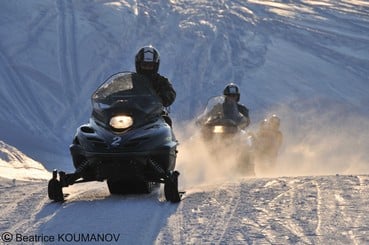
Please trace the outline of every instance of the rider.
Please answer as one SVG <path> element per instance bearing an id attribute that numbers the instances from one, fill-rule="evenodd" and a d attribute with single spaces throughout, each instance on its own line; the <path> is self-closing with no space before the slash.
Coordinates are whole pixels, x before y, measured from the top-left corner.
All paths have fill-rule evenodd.
<path id="1" fill-rule="evenodd" d="M 135 61 L 136 73 L 144 75 L 148 77 L 154 89 L 161 100 L 164 107 L 170 106 L 174 101 L 176 97 L 176 93 L 171 83 L 167 78 L 163 76 L 158 73 L 160 62 L 160 57 L 159 53 L 156 48 L 151 45 L 140 48 L 135 57 Z"/>
<path id="2" fill-rule="evenodd" d="M 170 106 L 174 101 L 176 97 L 176 93 L 169 79 L 163 76 L 158 73 L 160 62 L 160 55 L 156 48 L 150 45 L 140 48 L 135 57 L 135 64 L 136 72 L 143 75 L 147 76 L 152 86 L 161 100 L 164 107 Z M 163 117 L 167 123 L 171 126 L 172 122 L 168 115 L 166 111 L 163 112 Z"/>
<path id="3" fill-rule="evenodd" d="M 220 111 L 224 117 L 236 121 L 236 122 L 240 128 L 244 129 L 250 124 L 249 111 L 245 106 L 239 103 L 240 97 L 240 93 L 239 89 L 237 85 L 233 83 L 230 83 L 224 88 L 223 92 L 224 98 L 224 102 L 218 104 L 213 107 L 211 111 L 206 113 L 206 115 L 202 115 L 195 121 L 196 125 L 202 125 L 205 121 L 208 115 L 213 115 L 218 114 Z"/>
<path id="4" fill-rule="evenodd" d="M 283 135 L 280 129 L 280 118 L 274 114 L 269 119 L 265 119 L 261 122 L 259 130 L 256 135 L 256 142 L 258 157 L 265 160 L 274 161 L 276 160 L 279 150 L 282 144 L 283 139 Z"/>
<path id="5" fill-rule="evenodd" d="M 242 128 L 246 128 L 250 123 L 249 112 L 248 108 L 243 105 L 239 103 L 240 97 L 240 91 L 238 86 L 234 83 L 230 83 L 224 88 L 223 93 L 224 97 L 225 95 L 225 100 L 223 104 L 223 111 L 225 116 L 228 117 L 226 116 L 232 117 L 231 115 L 235 113 L 240 113 L 244 116 L 241 125 Z"/>

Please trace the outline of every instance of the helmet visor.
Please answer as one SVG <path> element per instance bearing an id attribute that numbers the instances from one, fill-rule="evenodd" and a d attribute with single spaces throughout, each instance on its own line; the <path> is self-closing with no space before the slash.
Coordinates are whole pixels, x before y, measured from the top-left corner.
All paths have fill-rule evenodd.
<path id="1" fill-rule="evenodd" d="M 154 60 L 154 52 L 151 50 L 145 50 L 143 54 L 143 61 L 146 62 L 153 62 Z"/>
<path id="2" fill-rule="evenodd" d="M 236 87 L 232 86 L 231 85 L 228 89 L 228 94 L 231 95 L 237 95 L 238 93 L 238 91 Z"/>

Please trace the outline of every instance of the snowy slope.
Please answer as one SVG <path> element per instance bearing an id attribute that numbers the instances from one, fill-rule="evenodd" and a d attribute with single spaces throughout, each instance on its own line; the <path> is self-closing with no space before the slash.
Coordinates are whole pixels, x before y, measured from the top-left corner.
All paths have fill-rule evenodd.
<path id="1" fill-rule="evenodd" d="M 31 159 L 15 148 L 4 143 L 4 142 L 0 141 L 0 177 L 17 180 L 46 180 L 50 178 L 50 173 L 46 170 L 42 164 Z"/>
<path id="2" fill-rule="evenodd" d="M 285 130 L 300 124 L 305 131 L 299 130 L 303 136 L 310 132 L 304 127 L 320 127 L 311 118 L 321 117 L 327 112 L 335 111 L 324 120 L 335 126 L 342 116 L 356 117 L 356 113 L 367 113 L 369 87 L 368 82 L 369 72 L 368 7 L 366 1 L 309 1 L 305 0 L 287 1 L 141 1 L 40 1 L 32 0 L 25 2 L 17 0 L 2 4 L 0 26 L 0 75 L 2 79 L 0 118 L 0 129 L 1 139 L 42 162 L 50 169 L 56 165 L 55 155 L 68 156 L 68 146 L 77 126 L 87 121 L 91 110 L 89 98 L 93 90 L 107 77 L 114 72 L 134 69 L 134 54 L 140 46 L 151 43 L 161 51 L 161 72 L 169 77 L 178 91 L 177 99 L 172 108 L 172 115 L 177 123 L 193 119 L 202 109 L 208 98 L 221 92 L 226 83 L 233 81 L 240 85 L 242 92 L 241 101 L 249 107 L 254 125 L 267 114 L 280 111 L 285 121 Z M 302 135 L 295 140 L 304 140 Z M 61 161 L 61 165 L 70 164 Z"/>
<path id="3" fill-rule="evenodd" d="M 128 0 L 114 1 L 30 0 L 26 1 L 15 0 L 0 2 L 0 116 L 0 207 L 0 232 L 2 239 L 21 234 L 29 239 L 59 239 L 56 243 L 84 243 L 76 238 L 102 234 L 116 244 L 326 244 L 369 244 L 368 233 L 369 139 L 369 132 L 369 5 L 367 1 L 296 0 L 292 1 L 225 0 L 221 1 L 201 0 L 160 0 L 150 1 Z M 179 205 L 163 202 L 162 189 L 149 195 L 120 197 L 110 196 L 105 183 L 80 184 L 66 188 L 67 200 L 64 204 L 50 203 L 46 195 L 47 181 L 22 181 L 32 176 L 42 179 L 51 173 L 45 172 L 55 167 L 72 170 L 68 146 L 78 125 L 87 121 L 91 109 L 89 99 L 91 93 L 107 76 L 118 71 L 133 69 L 133 57 L 139 47 L 149 43 L 157 47 L 161 53 L 161 72 L 170 78 L 178 92 L 171 114 L 175 122 L 174 129 L 180 140 L 178 167 L 181 172 L 180 185 L 188 193 Z M 275 113 L 281 116 L 284 142 L 276 171 L 267 173 L 258 168 L 257 178 L 236 177 L 227 168 L 228 158 L 222 167 L 214 166 L 208 159 L 202 148 L 187 139 L 192 135 L 192 119 L 199 114 L 209 97 L 219 94 L 228 81 L 239 83 L 242 92 L 241 101 L 250 108 L 252 124 L 249 130 L 254 130 L 264 116 Z"/>

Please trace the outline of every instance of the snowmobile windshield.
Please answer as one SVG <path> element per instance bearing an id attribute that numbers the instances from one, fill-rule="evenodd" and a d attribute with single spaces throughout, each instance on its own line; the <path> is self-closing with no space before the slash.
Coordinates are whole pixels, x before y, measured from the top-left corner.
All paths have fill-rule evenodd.
<path id="1" fill-rule="evenodd" d="M 147 77 L 136 73 L 127 72 L 116 74 L 107 79 L 93 94 L 91 98 L 93 109 L 93 115 L 101 121 L 105 121 L 114 115 L 125 114 L 132 115 L 141 120 L 150 117 L 158 115 L 163 111 L 163 106 L 160 100 L 151 86 Z"/>
<path id="2" fill-rule="evenodd" d="M 236 125 L 246 118 L 240 113 L 238 109 L 237 102 L 231 101 L 226 100 L 224 96 L 217 96 L 210 98 L 204 111 L 199 117 L 198 121 L 202 124 L 212 125 L 219 124 L 232 124 Z"/>
<path id="3" fill-rule="evenodd" d="M 144 76 L 136 73 L 119 73 L 114 75 L 108 79 L 96 90 L 92 96 L 93 102 L 102 103 L 109 105 L 120 99 L 127 99 L 127 98 L 140 96 L 147 97 L 156 97 L 155 93 L 151 87 L 150 87 L 148 79 Z"/>

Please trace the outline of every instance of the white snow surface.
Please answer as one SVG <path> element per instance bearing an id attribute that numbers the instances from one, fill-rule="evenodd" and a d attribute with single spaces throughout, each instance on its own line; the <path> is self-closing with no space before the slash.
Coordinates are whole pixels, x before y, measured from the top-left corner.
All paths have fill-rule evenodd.
<path id="1" fill-rule="evenodd" d="M 24 154 L 15 148 L 4 143 L 4 142 L 0 141 L 0 176 L 5 178 L 17 180 L 46 180 L 50 178 L 50 173 L 45 169 L 43 165 L 35 161 Z"/>
<path id="2" fill-rule="evenodd" d="M 105 0 L 83 1 L 61 0 L 14 0 L 0 2 L 0 162 L 0 243 L 13 238 L 9 244 L 302 244 L 369 244 L 369 139 L 369 5 L 368 1 L 294 0 L 290 1 L 232 0 L 129 0 L 113 1 Z M 53 167 L 68 171 L 73 170 L 68 148 L 76 128 L 87 121 L 91 112 L 90 95 L 103 80 L 113 73 L 134 69 L 134 55 L 139 47 L 152 43 L 161 53 L 161 73 L 169 78 L 177 91 L 177 98 L 171 109 L 175 132 L 180 142 L 177 164 L 180 173 L 180 189 L 187 191 L 179 205 L 165 202 L 162 189 L 146 195 L 111 196 L 104 181 L 78 184 L 63 189 L 68 195 L 64 203 L 52 203 L 47 196 L 47 180 Z M 219 94 L 229 81 L 237 82 L 241 90 L 241 100 L 250 110 L 252 131 L 256 129 L 260 120 L 274 112 L 281 117 L 284 140 L 276 168 L 272 170 L 257 166 L 255 178 L 246 177 L 232 171 L 233 157 L 224 151 L 224 163 L 212 163 L 194 129 L 193 120 L 201 111 L 209 97 Z"/>

